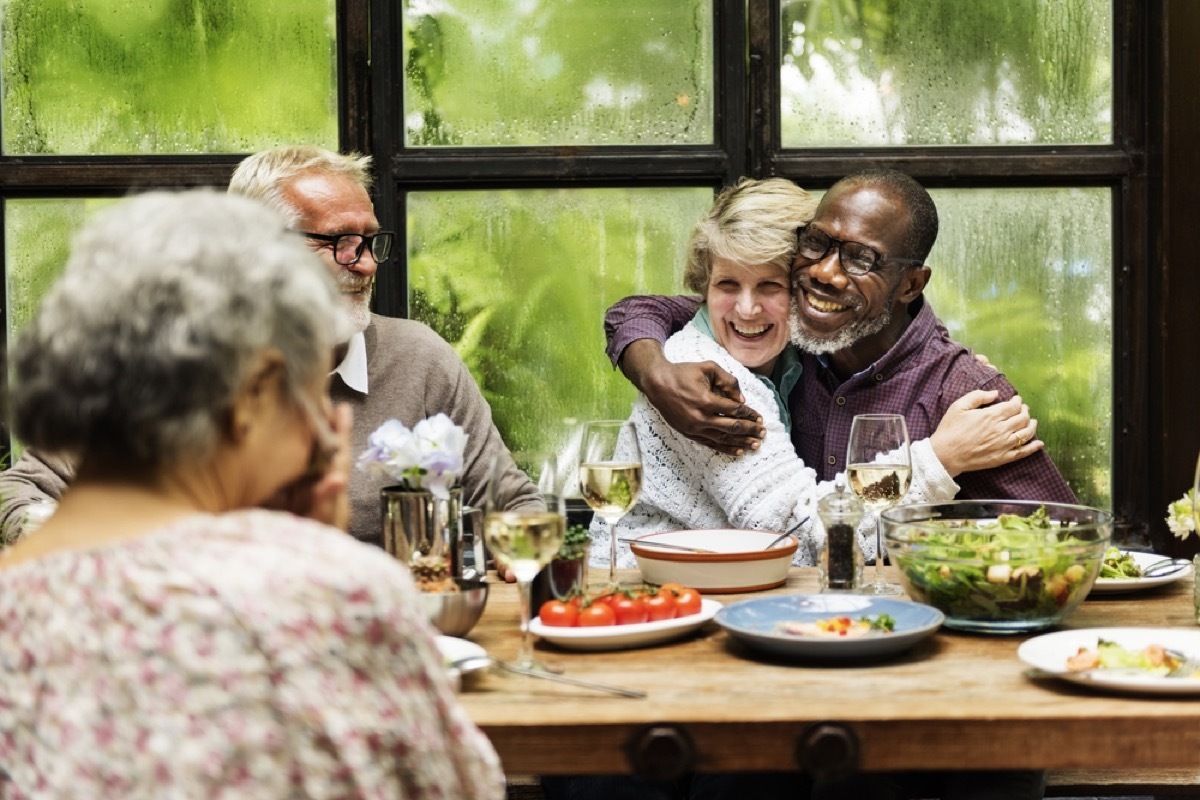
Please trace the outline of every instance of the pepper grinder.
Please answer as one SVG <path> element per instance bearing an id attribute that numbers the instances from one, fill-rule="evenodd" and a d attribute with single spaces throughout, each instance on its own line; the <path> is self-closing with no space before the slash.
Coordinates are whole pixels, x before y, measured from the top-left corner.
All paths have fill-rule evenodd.
<path id="1" fill-rule="evenodd" d="M 821 592 L 856 592 L 861 587 L 865 558 L 857 537 L 857 529 L 864 513 L 862 502 L 854 493 L 847 491 L 843 479 L 838 478 L 833 492 L 819 499 L 817 512 L 825 527 L 826 537 L 821 547 L 818 560 L 820 587 Z"/>

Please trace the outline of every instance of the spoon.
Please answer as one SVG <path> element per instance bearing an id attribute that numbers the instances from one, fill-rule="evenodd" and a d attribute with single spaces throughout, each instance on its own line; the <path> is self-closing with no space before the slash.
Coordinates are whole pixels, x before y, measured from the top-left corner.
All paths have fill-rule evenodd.
<path id="1" fill-rule="evenodd" d="M 596 690 L 634 699 L 642 699 L 648 695 L 643 691 L 583 680 L 533 668 L 527 668 L 487 656 L 471 655 L 451 662 L 451 666 L 465 673 L 485 666 L 492 665 L 516 674 L 549 680 L 579 687 Z"/>
<path id="2" fill-rule="evenodd" d="M 770 550 L 789 536 L 796 532 L 796 531 L 810 519 L 810 517 L 806 517 L 790 529 L 771 541 L 763 550 Z"/>
<path id="3" fill-rule="evenodd" d="M 638 539 L 618 538 L 618 541 L 629 544 L 638 544 L 645 547 L 656 548 L 661 548 L 695 553 L 708 554 L 714 554 L 717 552 L 712 550 L 688 546 L 667 543 L 663 542 L 645 541 Z"/>

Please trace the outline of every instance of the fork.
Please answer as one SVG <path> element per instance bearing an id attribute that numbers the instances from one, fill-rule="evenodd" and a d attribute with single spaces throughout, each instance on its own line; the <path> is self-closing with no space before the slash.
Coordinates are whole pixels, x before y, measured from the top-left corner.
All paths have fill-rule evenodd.
<path id="1" fill-rule="evenodd" d="M 1180 571 L 1191 565 L 1192 561 L 1182 558 L 1167 558 L 1148 565 L 1142 571 L 1142 578 L 1164 577 Z"/>
<path id="2" fill-rule="evenodd" d="M 1190 678 L 1200 671 L 1200 657 L 1186 655 L 1178 651 L 1168 650 L 1167 654 L 1174 658 L 1180 659 L 1180 663 L 1167 674 L 1166 677 L 1179 678 Z"/>

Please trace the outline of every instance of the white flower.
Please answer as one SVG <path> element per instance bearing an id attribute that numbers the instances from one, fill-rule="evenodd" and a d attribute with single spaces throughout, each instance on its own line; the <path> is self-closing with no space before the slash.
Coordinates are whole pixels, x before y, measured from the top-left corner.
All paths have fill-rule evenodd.
<path id="1" fill-rule="evenodd" d="M 1180 499 L 1169 504 L 1167 510 L 1166 523 L 1172 534 L 1181 539 L 1185 539 L 1196 530 L 1193 512 L 1194 490 L 1188 490 Z"/>
<path id="2" fill-rule="evenodd" d="M 440 499 L 449 498 L 449 488 L 455 485 L 463 472 L 467 434 L 443 413 L 416 423 L 412 431 L 395 419 L 387 421 L 369 436 L 367 449 L 359 456 L 358 467 L 376 476 L 387 475 L 409 490 L 425 489 Z"/>

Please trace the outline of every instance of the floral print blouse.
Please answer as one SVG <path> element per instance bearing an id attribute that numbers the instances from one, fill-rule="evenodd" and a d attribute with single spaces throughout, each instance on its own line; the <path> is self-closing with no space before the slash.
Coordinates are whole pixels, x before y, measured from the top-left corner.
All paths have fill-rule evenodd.
<path id="1" fill-rule="evenodd" d="M 57 553 L 0 570 L 0 798 L 503 798 L 504 781 L 494 749 L 459 706 L 407 571 L 387 554 L 328 527 L 286 514 L 256 510 L 214 516 L 197 515 L 135 540 Z"/>

